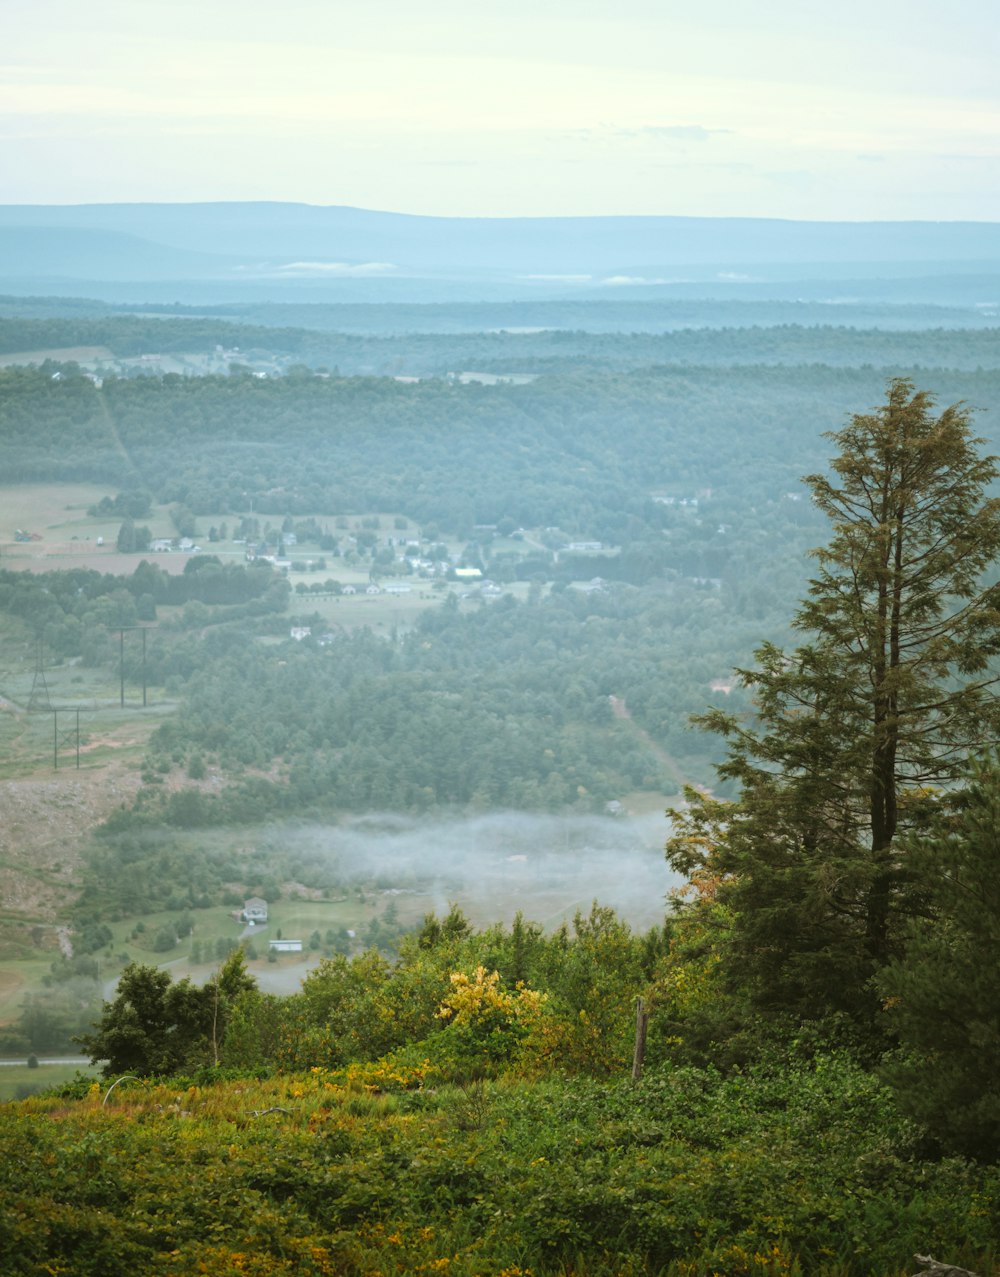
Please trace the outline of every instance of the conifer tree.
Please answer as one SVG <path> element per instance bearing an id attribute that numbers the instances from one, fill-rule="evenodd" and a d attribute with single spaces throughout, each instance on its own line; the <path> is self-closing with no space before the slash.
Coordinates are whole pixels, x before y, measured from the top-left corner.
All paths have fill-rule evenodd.
<path id="1" fill-rule="evenodd" d="M 1000 649 L 1000 590 L 982 582 L 1000 547 L 1000 502 L 985 494 L 998 469 L 970 429 L 970 409 L 957 404 L 937 414 L 931 397 L 900 378 L 890 382 L 885 403 L 830 436 L 838 448 L 831 474 L 807 477 L 815 502 L 832 520 L 832 540 L 815 553 L 819 568 L 792 623 L 806 638 L 791 654 L 769 643 L 757 650 L 757 668 L 737 671 L 755 695 L 755 714 L 748 722 L 716 709 L 696 721 L 728 738 L 729 748 L 719 776 L 739 781 L 741 796 L 729 805 L 692 796 L 693 809 L 677 821 L 667 856 L 676 868 L 689 871 L 706 858 L 724 880 L 723 896 L 735 915 L 725 961 L 731 983 L 749 994 L 754 1006 L 811 1018 L 839 1008 L 868 1019 L 875 1005 L 869 979 L 894 953 L 901 920 L 918 907 L 919 890 L 898 837 L 923 820 L 932 787 L 949 783 L 962 771 L 970 750 L 994 736 L 1000 721 L 991 657 Z"/>
<path id="2" fill-rule="evenodd" d="M 1000 1142 L 1000 873 L 1000 767 L 996 756 L 974 762 L 969 785 L 939 807 L 928 829 L 906 851 L 926 888 L 927 915 L 910 922 L 904 952 L 879 976 L 879 988 L 902 1047 L 884 1070 L 904 1111 L 924 1123 L 948 1151 L 994 1159 Z"/>

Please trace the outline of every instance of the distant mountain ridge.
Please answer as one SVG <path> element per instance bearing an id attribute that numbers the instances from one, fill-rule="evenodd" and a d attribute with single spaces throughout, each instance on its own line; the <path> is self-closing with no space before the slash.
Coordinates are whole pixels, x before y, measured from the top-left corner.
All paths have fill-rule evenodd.
<path id="1" fill-rule="evenodd" d="M 531 294 L 564 295 L 592 288 L 671 288 L 704 281 L 726 288 L 803 280 L 910 279 L 939 276 L 997 276 L 1000 272 L 1000 222 L 810 222 L 747 218 L 650 217 L 446 218 L 293 203 L 221 203 L 42 205 L 0 205 L 0 290 L 50 292 L 68 281 L 214 283 L 239 288 L 264 282 L 273 295 L 305 287 L 378 296 L 390 281 L 434 280 Z"/>

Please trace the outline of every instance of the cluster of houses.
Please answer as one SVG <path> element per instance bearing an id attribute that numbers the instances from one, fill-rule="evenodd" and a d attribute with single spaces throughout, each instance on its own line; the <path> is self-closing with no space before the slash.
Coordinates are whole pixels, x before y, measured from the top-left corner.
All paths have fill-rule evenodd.
<path id="1" fill-rule="evenodd" d="M 196 554 L 201 552 L 201 547 L 195 543 L 193 539 L 189 537 L 179 538 L 156 538 L 150 541 L 149 550 L 158 553 L 179 552 Z"/>
<path id="2" fill-rule="evenodd" d="M 245 561 L 250 562 L 260 561 L 269 563 L 278 570 L 287 570 L 291 568 L 291 560 L 284 556 L 280 556 L 265 542 L 253 544 L 247 542 L 245 552 Z"/>

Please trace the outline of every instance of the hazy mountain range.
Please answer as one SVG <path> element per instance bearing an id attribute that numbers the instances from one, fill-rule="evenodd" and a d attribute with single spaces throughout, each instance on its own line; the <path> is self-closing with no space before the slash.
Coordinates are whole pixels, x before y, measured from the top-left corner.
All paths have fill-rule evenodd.
<path id="1" fill-rule="evenodd" d="M 188 300 L 307 295 L 340 299 L 444 300 L 461 296 L 674 295 L 826 297 L 832 289 L 874 299 L 910 301 L 915 294 L 957 304 L 995 303 L 1000 293 L 1000 222 L 803 222 L 745 218 L 611 217 L 485 219 L 424 217 L 343 207 L 263 202 L 255 203 L 36 205 L 0 205 L 0 291 L 36 293 Z"/>

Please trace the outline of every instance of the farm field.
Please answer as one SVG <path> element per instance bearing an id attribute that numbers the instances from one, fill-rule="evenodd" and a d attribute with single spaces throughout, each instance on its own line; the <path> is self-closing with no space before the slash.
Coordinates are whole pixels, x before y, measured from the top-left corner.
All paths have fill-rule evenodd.
<path id="1" fill-rule="evenodd" d="M 60 1086 L 72 1080 L 78 1074 L 97 1077 L 100 1072 L 86 1063 L 65 1063 L 39 1062 L 38 1067 L 32 1068 L 22 1061 L 8 1062 L 0 1059 L 0 1103 L 6 1103 L 40 1091 Z"/>
<path id="2" fill-rule="evenodd" d="M 86 511 L 110 493 L 100 485 L 54 483 L 0 485 L 0 568 L 44 572 L 77 568 L 129 576 L 144 559 L 170 574 L 182 574 L 191 557 L 182 551 L 119 553 L 115 545 L 122 519 L 90 516 Z M 371 579 L 369 568 L 306 546 L 288 551 L 295 563 L 325 558 L 325 570 L 286 572 L 293 594 L 289 604 L 289 616 L 317 613 L 334 626 L 349 630 L 362 627 L 407 629 L 421 612 L 439 603 L 444 592 L 439 583 L 415 578 L 398 578 L 411 587 L 407 594 L 363 594 Z M 397 516 L 388 513 L 351 515 L 318 513 L 301 517 L 336 530 L 338 537 L 349 536 L 377 518 L 383 530 L 379 535 L 416 536 L 416 525 L 403 519 L 404 527 L 395 527 Z M 230 538 L 210 541 L 206 532 L 213 527 L 234 529 L 234 515 L 208 514 L 197 518 L 197 538 L 202 552 L 218 557 L 224 564 L 245 562 L 246 545 Z M 137 521 L 149 528 L 153 539 L 177 536 L 168 505 L 153 506 L 149 516 Z M 330 579 L 359 590 L 359 595 L 331 596 L 294 593 L 297 585 L 311 586 Z M 40 541 L 15 541 L 15 528 L 40 536 Z M 461 552 L 462 543 L 444 536 L 441 541 L 452 554 Z M 519 585 L 511 592 L 526 595 L 527 585 Z M 500 542 L 499 546 L 513 548 L 517 543 Z"/>

